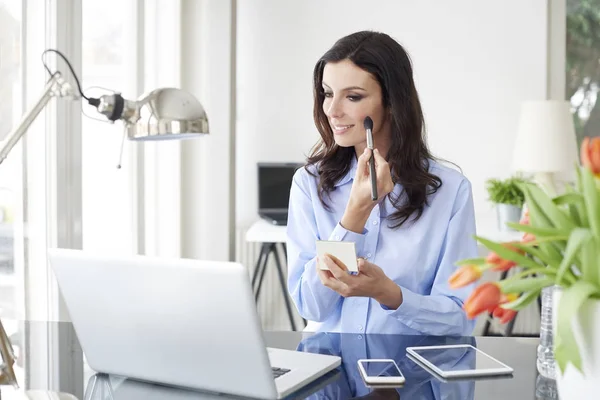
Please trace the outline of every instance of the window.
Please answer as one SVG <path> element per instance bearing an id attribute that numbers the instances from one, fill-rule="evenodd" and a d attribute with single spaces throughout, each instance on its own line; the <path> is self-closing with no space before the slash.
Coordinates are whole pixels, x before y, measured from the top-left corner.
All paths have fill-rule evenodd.
<path id="1" fill-rule="evenodd" d="M 19 284 L 22 280 L 22 275 L 15 266 L 15 232 L 14 225 L 16 213 L 21 213 L 15 208 L 19 206 L 18 199 L 22 187 L 21 172 L 22 158 L 20 154 L 21 149 L 17 146 L 5 162 L 1 164 L 0 179 L 0 317 L 5 321 L 4 326 L 9 336 L 14 334 L 17 330 L 15 319 L 22 317 L 23 297 L 19 289 Z M 0 0 L 0 98 L 5 100 L 0 102 L 0 139 L 4 140 L 13 128 L 19 121 L 23 110 L 21 102 L 22 96 L 21 51 L 21 2 L 13 0 Z"/>
<path id="2" fill-rule="evenodd" d="M 567 0 L 566 75 L 566 83 L 567 97 L 571 102 L 578 142 L 579 145 L 584 136 L 600 136 L 600 101 L 597 101 L 600 82 L 600 0 Z"/>
<path id="3" fill-rule="evenodd" d="M 82 204 L 83 246 L 84 250 L 105 251 L 113 253 L 133 253 L 133 206 L 132 187 L 133 167 L 130 155 L 135 144 L 126 140 L 123 144 L 123 158 L 121 162 L 122 167 L 118 169 L 120 151 L 123 139 L 123 125 L 120 121 L 113 125 L 89 106 L 83 105 L 84 111 L 89 117 L 84 116 L 82 120 Z M 88 1 L 82 2 L 82 85 L 86 95 L 96 97 L 119 90 L 125 98 L 136 99 L 135 74 L 135 65 L 128 56 L 127 23 L 133 19 L 127 12 L 135 6 L 131 0 L 107 0 L 102 2 Z M 125 8 L 123 3 L 130 3 Z M 121 12 L 115 13 L 118 8 Z"/>
<path id="4" fill-rule="evenodd" d="M 68 316 L 46 257 L 46 249 L 50 247 L 80 248 L 111 253 L 130 253 L 140 249 L 138 232 L 144 230 L 144 206 L 146 195 L 132 195 L 151 185 L 154 193 L 171 192 L 137 179 L 139 165 L 149 164 L 159 171 L 145 156 L 141 144 L 125 141 L 121 169 L 117 169 L 123 134 L 123 123 L 111 124 L 89 106 L 53 97 L 0 167 L 0 316 L 20 358 L 17 367 L 18 380 L 22 388 L 52 388 L 72 386 L 73 393 L 83 398 L 81 376 L 83 361 L 75 336 L 60 329 L 39 329 L 16 322 L 20 320 L 64 320 Z M 11 101 L 0 101 L 0 140 L 18 124 L 22 117 L 39 99 L 48 77 L 40 58 L 46 48 L 56 48 L 66 54 L 77 70 L 86 94 L 95 97 L 118 90 L 128 99 L 136 99 L 147 82 L 148 69 L 156 73 L 156 77 L 164 79 L 166 73 L 144 65 L 160 59 L 156 41 L 146 39 L 144 9 L 147 2 L 179 10 L 176 2 L 117 0 L 74 2 L 39 0 L 0 0 L 0 96 Z M 178 33 L 179 13 L 165 14 L 154 6 L 156 19 L 146 28 L 158 38 L 167 38 L 159 44 L 177 53 L 178 43 L 161 31 Z M 73 82 L 69 71 L 54 53 L 46 57 L 50 69 L 60 71 L 67 81 Z M 163 63 L 176 73 L 180 70 L 175 58 L 162 58 Z M 156 231 L 166 236 L 178 238 L 161 228 Z M 155 20 L 166 25 L 158 29 Z M 166 176 L 170 182 L 179 182 L 171 176 Z M 89 117 L 81 116 L 80 106 Z M 149 174 L 148 181 L 153 183 L 154 175 Z M 149 214 L 156 214 L 155 208 L 150 208 Z M 160 82 L 147 83 L 153 88 Z"/>

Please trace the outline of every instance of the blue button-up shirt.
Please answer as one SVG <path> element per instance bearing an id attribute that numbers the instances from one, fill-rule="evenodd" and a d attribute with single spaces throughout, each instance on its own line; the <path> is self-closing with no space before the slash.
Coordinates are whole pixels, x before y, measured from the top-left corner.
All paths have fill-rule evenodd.
<path id="1" fill-rule="evenodd" d="M 434 161 L 430 162 L 430 172 L 441 178 L 442 185 L 435 194 L 429 196 L 429 203 L 418 221 L 405 223 L 397 229 L 390 228 L 391 223 L 385 218 L 395 210 L 388 198 L 373 209 L 362 233 L 349 232 L 340 224 L 349 196 L 356 169 L 355 159 L 349 172 L 338 181 L 328 200 L 330 211 L 323 206 L 318 196 L 318 176 L 311 176 L 303 167 L 295 173 L 291 189 L 287 230 L 288 268 L 288 289 L 300 315 L 311 322 L 307 329 L 330 332 L 423 334 L 440 335 L 471 335 L 475 322 L 468 320 L 461 306 L 474 285 L 458 289 L 450 289 L 447 280 L 456 269 L 456 260 L 477 257 L 474 211 L 470 182 L 459 172 Z M 316 240 L 354 241 L 358 255 L 377 265 L 402 289 L 403 302 L 396 310 L 388 309 L 371 298 L 365 297 L 344 297 L 321 283 L 316 271 Z M 397 196 L 401 193 L 402 186 L 396 183 L 394 191 Z"/>

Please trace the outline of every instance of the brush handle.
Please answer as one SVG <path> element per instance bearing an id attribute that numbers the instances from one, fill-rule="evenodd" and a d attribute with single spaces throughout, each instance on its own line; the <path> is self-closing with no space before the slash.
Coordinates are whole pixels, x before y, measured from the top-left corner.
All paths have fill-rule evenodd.
<path id="1" fill-rule="evenodd" d="M 377 179 L 375 165 L 374 154 L 372 153 L 370 158 L 369 161 L 370 177 L 371 183 L 371 196 L 373 201 L 376 201 L 378 199 L 377 186 Z"/>

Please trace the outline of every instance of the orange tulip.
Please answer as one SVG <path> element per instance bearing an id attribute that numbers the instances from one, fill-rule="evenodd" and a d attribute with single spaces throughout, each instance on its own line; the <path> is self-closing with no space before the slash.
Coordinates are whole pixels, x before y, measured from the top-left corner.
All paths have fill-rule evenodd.
<path id="1" fill-rule="evenodd" d="M 517 312 L 518 311 L 507 309 L 505 309 L 499 306 L 498 306 L 494 309 L 493 313 L 493 317 L 499 319 L 500 323 L 504 324 L 512 320 L 516 316 Z"/>
<path id="2" fill-rule="evenodd" d="M 448 281 L 451 288 L 455 289 L 463 287 L 468 285 L 480 279 L 482 272 L 480 268 L 476 265 L 465 265 L 460 268 L 454 272 Z"/>
<path id="3" fill-rule="evenodd" d="M 519 295 L 515 293 L 510 293 L 508 294 L 502 294 L 501 297 L 500 304 L 504 304 L 515 300 L 519 297 Z"/>
<path id="4" fill-rule="evenodd" d="M 530 220 L 529 213 L 527 210 L 522 218 L 519 223 L 523 225 L 530 225 Z"/>
<path id="5" fill-rule="evenodd" d="M 503 260 L 503 259 L 494 264 L 494 266 L 490 269 L 498 272 L 502 272 L 507 271 L 513 267 L 517 265 L 517 263 L 513 261 L 507 260 Z"/>
<path id="6" fill-rule="evenodd" d="M 463 308 L 466 312 L 468 318 L 472 319 L 481 313 L 486 311 L 491 312 L 499 305 L 502 300 L 503 295 L 501 293 L 499 285 L 495 282 L 486 282 L 477 287 L 471 294 L 464 303 Z"/>
<path id="7" fill-rule="evenodd" d="M 494 252 L 490 252 L 486 258 L 486 263 L 493 265 L 492 270 L 495 271 L 506 271 L 513 267 L 517 265 L 515 262 L 503 259 L 498 255 Z M 512 251 L 517 252 L 520 254 L 524 254 L 524 251 L 518 249 L 512 245 L 512 242 L 503 243 L 503 246 Z"/>
<path id="8" fill-rule="evenodd" d="M 524 251 L 514 246 L 513 244 L 518 242 L 506 242 L 508 243 L 504 243 L 504 247 L 514 252 L 516 252 L 520 254 L 524 254 Z"/>
<path id="9" fill-rule="evenodd" d="M 585 137 L 582 143 L 581 148 L 581 161 L 584 167 L 588 168 L 592 173 L 598 177 L 600 177 L 600 137 L 593 138 Z"/>
<path id="10" fill-rule="evenodd" d="M 503 260 L 494 252 L 490 252 L 486 258 L 486 263 L 491 264 L 496 264 Z"/>
<path id="11" fill-rule="evenodd" d="M 521 241 L 523 243 L 528 243 L 536 240 L 536 238 L 534 234 L 530 233 L 525 233 L 522 238 Z"/>

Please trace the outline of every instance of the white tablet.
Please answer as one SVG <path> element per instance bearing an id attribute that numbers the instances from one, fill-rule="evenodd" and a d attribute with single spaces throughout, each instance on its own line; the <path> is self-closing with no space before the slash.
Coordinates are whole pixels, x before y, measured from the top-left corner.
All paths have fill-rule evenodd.
<path id="1" fill-rule="evenodd" d="M 419 347 L 407 347 L 407 353 L 439 375 L 445 378 L 454 378 L 508 375 L 513 373 L 513 369 L 484 352 L 468 344 L 459 344 L 457 345 L 427 346 Z"/>

